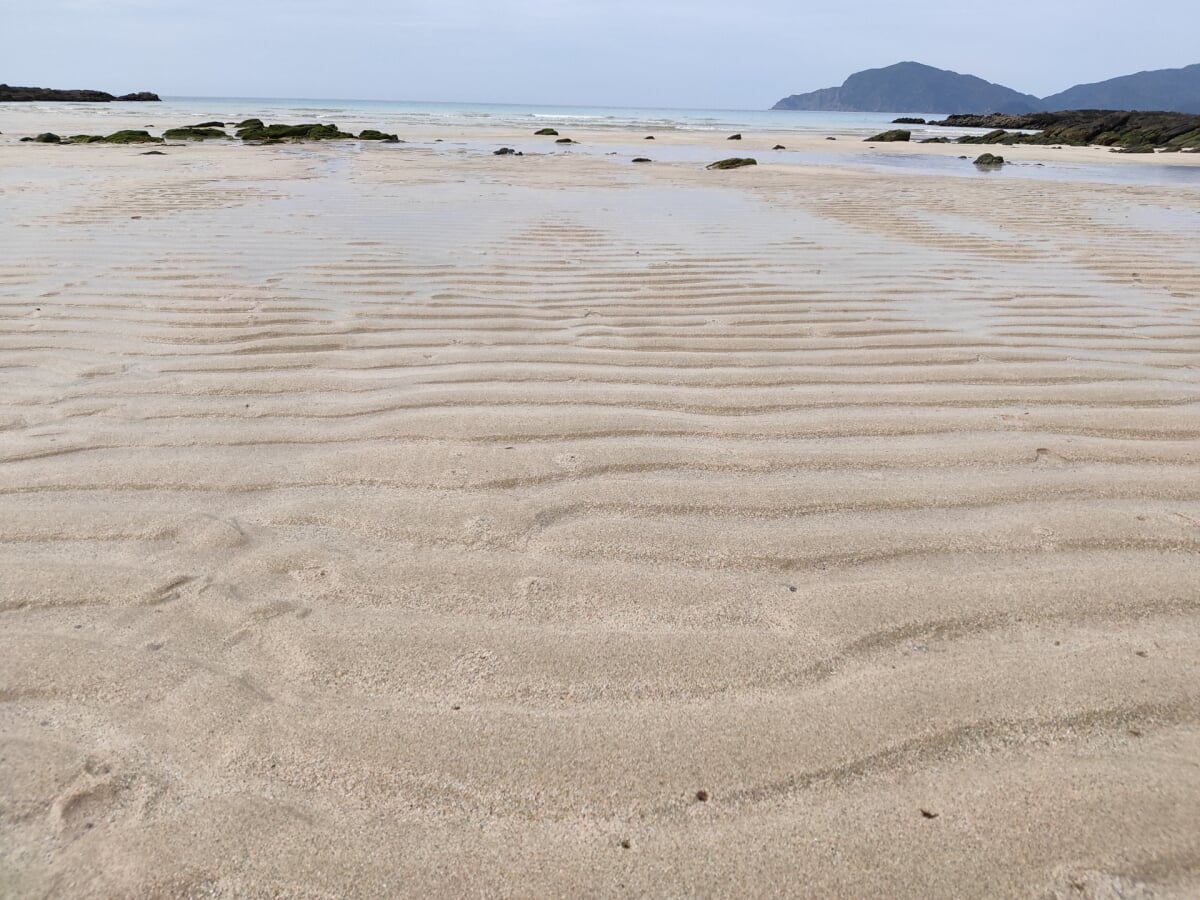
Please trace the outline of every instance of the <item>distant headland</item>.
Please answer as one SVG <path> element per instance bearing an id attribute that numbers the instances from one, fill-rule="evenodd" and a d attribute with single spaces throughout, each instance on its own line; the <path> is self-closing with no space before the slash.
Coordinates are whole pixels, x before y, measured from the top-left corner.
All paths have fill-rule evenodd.
<path id="1" fill-rule="evenodd" d="M 842 85 L 784 98 L 771 108 L 778 110 L 812 110 L 861 112 L 995 113 L 1019 114 L 1070 109 L 1098 109 L 1200 113 L 1200 63 L 1180 68 L 1141 72 L 1095 83 L 1078 85 L 1043 99 L 973 76 L 940 69 L 908 60 L 887 67 L 862 71 L 849 76 Z"/>
<path id="2" fill-rule="evenodd" d="M 87 90 L 62 90 L 33 87 L 11 86 L 0 83 L 0 102 L 33 102 L 37 101 L 78 102 L 147 101 L 161 101 L 159 95 L 149 92 L 140 92 L 121 95 L 114 95 L 103 91 Z"/>

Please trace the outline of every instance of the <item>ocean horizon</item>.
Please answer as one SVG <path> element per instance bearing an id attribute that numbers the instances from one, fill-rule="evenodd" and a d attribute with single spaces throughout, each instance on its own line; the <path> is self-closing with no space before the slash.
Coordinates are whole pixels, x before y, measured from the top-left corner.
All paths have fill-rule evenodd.
<path id="1" fill-rule="evenodd" d="M 144 108 L 157 116 L 235 118 L 298 116 L 317 121 L 337 121 L 389 130 L 415 126 L 466 127 L 472 128 L 541 126 L 554 121 L 600 130 L 654 129 L 659 131 L 710 132 L 743 130 L 787 134 L 837 133 L 870 135 L 899 116 L 937 118 L 941 116 L 917 111 L 902 113 L 849 113 L 845 112 L 570 105 L 304 98 L 166 96 L 159 102 L 65 103 L 33 102 L 27 108 L 43 107 L 60 113 L 69 108 L 91 116 L 126 115 L 131 107 Z"/>

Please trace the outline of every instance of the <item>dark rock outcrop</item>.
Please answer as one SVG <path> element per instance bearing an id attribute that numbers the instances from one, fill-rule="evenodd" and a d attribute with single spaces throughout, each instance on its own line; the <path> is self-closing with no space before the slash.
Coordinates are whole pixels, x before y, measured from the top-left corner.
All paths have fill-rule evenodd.
<path id="1" fill-rule="evenodd" d="M 1023 116 L 991 115 L 987 116 L 957 115 L 930 124 L 949 127 L 993 128 L 986 135 L 969 135 L 958 139 L 961 144 L 1019 144 L 1130 147 L 1145 147 L 1183 150 L 1200 148 L 1200 116 L 1180 113 L 1097 110 L 1069 110 L 1071 111 L 1035 113 Z"/>
<path id="2" fill-rule="evenodd" d="M 44 102 L 48 101 L 59 102 L 101 102 L 124 101 L 160 101 L 160 97 L 154 93 L 146 92 L 133 93 L 117 96 L 102 91 L 88 90 L 64 90 L 33 87 L 10 86 L 6 84 L 0 84 L 0 102 Z"/>
<path id="3" fill-rule="evenodd" d="M 33 138 L 33 141 L 40 143 L 61 143 L 62 140 L 60 136 L 54 133 L 46 132 L 47 133 L 42 133 Z"/>
<path id="4" fill-rule="evenodd" d="M 507 155 L 519 156 L 524 155 L 520 152 L 508 147 L 503 147 L 493 152 L 493 155 L 500 156 L 509 156 Z"/>
<path id="5" fill-rule="evenodd" d="M 891 124 L 898 124 L 921 125 L 926 124 L 926 119 L 918 117 L 900 117 L 893 119 Z"/>
<path id="6" fill-rule="evenodd" d="M 911 131 L 900 129 L 895 129 L 886 131 L 864 140 L 867 142 L 908 142 L 911 137 Z"/>
<path id="7" fill-rule="evenodd" d="M 534 132 L 535 136 L 558 136 L 559 132 L 555 129 L 551 128 L 544 128 Z"/>
<path id="8" fill-rule="evenodd" d="M 734 140 L 739 141 L 743 139 L 741 134 L 737 133 L 729 136 L 726 140 Z"/>
<path id="9" fill-rule="evenodd" d="M 376 141 L 386 143 L 400 143 L 399 135 L 386 133 L 373 129 L 364 129 L 358 136 L 359 140 L 370 141 Z"/>
<path id="10" fill-rule="evenodd" d="M 750 158 L 727 158 L 710 164 L 705 168 L 719 170 L 740 168 L 740 167 L 757 165 L 756 159 Z"/>
<path id="11" fill-rule="evenodd" d="M 974 160 L 974 165 L 981 167 L 997 167 L 1005 164 L 1005 160 L 1002 156 L 994 155 L 990 153 L 983 153 Z"/>
<path id="12" fill-rule="evenodd" d="M 634 163 L 649 163 L 653 161 L 649 158 L 643 157 L 636 157 L 631 161 Z"/>
<path id="13" fill-rule="evenodd" d="M 566 145 L 578 143 L 570 138 L 560 138 L 554 142 L 557 144 Z"/>

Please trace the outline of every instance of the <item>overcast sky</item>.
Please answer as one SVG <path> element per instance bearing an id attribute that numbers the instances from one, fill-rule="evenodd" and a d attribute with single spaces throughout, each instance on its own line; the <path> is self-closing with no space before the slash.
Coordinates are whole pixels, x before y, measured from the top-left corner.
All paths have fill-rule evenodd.
<path id="1" fill-rule="evenodd" d="M 745 109 L 767 108 L 784 95 L 837 85 L 854 72 L 909 59 L 973 75 L 1042 97 L 1073 85 L 1147 69 L 1178 67 L 1200 61 L 1200 1 L 1164 0 L 1152 3 L 1111 0 L 1010 0 L 992 5 L 959 0 L 839 0 L 813 7 L 791 0 L 278 0 L 0 0 L 0 82 L 49 87 L 155 91 L 163 95 L 371 99 Z"/>

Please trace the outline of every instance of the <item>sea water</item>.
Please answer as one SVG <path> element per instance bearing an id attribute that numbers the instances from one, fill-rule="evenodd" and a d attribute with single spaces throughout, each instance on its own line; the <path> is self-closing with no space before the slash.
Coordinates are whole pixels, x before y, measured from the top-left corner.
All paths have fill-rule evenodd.
<path id="1" fill-rule="evenodd" d="M 21 103 L 23 111 L 42 112 L 64 127 L 78 119 L 80 130 L 95 129 L 96 120 L 143 118 L 147 126 L 165 128 L 211 120 L 234 122 L 249 118 L 288 123 L 308 122 L 331 123 L 354 133 L 367 127 L 402 136 L 409 130 L 446 129 L 448 141 L 457 130 L 484 134 L 494 129 L 498 140 L 526 152 L 543 151 L 544 143 L 514 141 L 513 131 L 526 135 L 545 127 L 631 134 L 631 143 L 618 155 L 652 154 L 657 161 L 708 162 L 712 151 L 699 146 L 633 144 L 640 136 L 669 133 L 727 135 L 743 132 L 765 135 L 786 146 L 789 135 L 811 137 L 817 135 L 860 141 L 892 127 L 894 119 L 901 116 L 935 121 L 944 116 L 922 112 L 888 113 L 775 110 L 725 110 L 450 103 L 406 101 L 204 97 L 168 97 L 158 103 Z M 759 161 L 784 164 L 839 164 L 885 171 L 976 177 L 1014 177 L 1114 183 L 1165 184 L 1200 188 L 1200 164 L 1148 165 L 1129 162 L 1121 166 L 1060 163 L 1011 165 L 984 173 L 954 157 L 916 153 L 873 154 L 837 154 L 775 150 Z M 928 137 L 950 137 L 986 133 L 985 129 L 944 128 L 932 125 L 904 125 L 915 142 Z M 599 148 L 575 144 L 569 152 L 610 153 L 623 150 L 608 142 Z M 963 151 L 970 154 L 980 149 L 972 145 Z M 485 145 L 470 148 L 484 153 Z"/>

